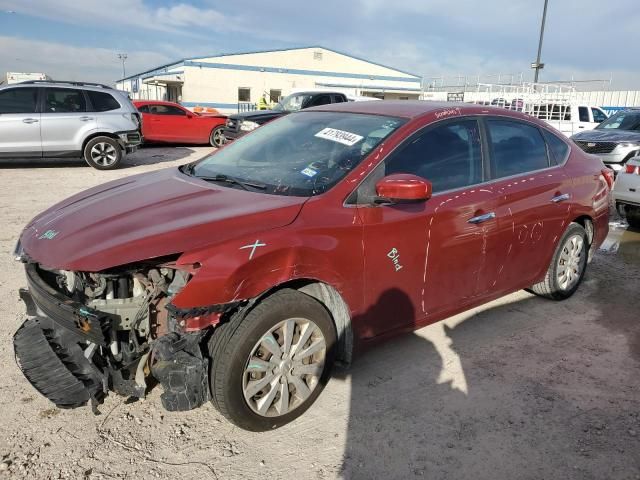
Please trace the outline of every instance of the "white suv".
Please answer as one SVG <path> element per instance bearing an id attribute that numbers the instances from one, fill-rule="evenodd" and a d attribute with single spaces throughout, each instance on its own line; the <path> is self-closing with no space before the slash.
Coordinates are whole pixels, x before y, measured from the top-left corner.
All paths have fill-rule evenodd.
<path id="1" fill-rule="evenodd" d="M 617 208 L 620 213 L 624 213 L 630 226 L 634 228 L 640 229 L 640 156 L 636 156 L 628 160 L 624 168 L 618 172 L 612 194 L 614 200 Z"/>
<path id="2" fill-rule="evenodd" d="M 141 116 L 125 92 L 118 91 L 105 85 L 75 82 L 29 81 L 0 87 L 0 158 L 80 157 L 96 169 L 105 170 L 117 168 L 125 154 L 134 151 L 142 143 Z"/>

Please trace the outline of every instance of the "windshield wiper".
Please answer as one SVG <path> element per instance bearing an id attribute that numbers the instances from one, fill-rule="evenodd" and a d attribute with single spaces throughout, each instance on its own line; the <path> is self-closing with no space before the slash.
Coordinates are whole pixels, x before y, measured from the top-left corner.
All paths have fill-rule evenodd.
<path id="1" fill-rule="evenodd" d="M 214 182 L 220 182 L 238 185 L 244 189 L 250 192 L 250 187 L 254 189 L 264 190 L 268 187 L 264 184 L 255 182 L 247 181 L 240 180 L 234 177 L 223 174 L 218 174 L 213 176 L 198 176 L 194 177 L 207 181 Z"/>

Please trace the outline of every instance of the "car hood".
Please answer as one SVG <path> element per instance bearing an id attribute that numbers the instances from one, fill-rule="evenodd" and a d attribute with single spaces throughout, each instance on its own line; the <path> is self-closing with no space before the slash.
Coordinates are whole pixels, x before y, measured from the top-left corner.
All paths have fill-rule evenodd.
<path id="1" fill-rule="evenodd" d="M 284 111 L 274 110 L 260 110 L 258 111 L 251 111 L 234 114 L 228 117 L 235 120 L 266 120 L 285 115 L 289 113 Z"/>
<path id="2" fill-rule="evenodd" d="M 615 129 L 595 129 L 578 133 L 571 137 L 573 140 L 584 141 L 629 142 L 633 141 L 640 142 L 640 132 Z"/>
<path id="3" fill-rule="evenodd" d="M 52 207 L 36 217 L 28 224 L 21 236 L 21 245 L 28 258 L 51 268 L 79 271 L 97 271 L 146 259 L 175 254 L 224 242 L 237 237 L 248 236 L 250 241 L 254 241 L 252 234 L 290 224 L 296 217 L 307 199 L 303 197 L 292 197 L 255 193 L 205 182 L 182 174 L 176 167 L 117 180 L 84 191 Z"/>

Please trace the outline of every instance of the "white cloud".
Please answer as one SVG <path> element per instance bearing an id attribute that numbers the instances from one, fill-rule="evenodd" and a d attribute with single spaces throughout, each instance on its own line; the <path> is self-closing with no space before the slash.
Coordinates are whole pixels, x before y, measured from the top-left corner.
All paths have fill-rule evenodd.
<path id="1" fill-rule="evenodd" d="M 0 36 L 0 73 L 7 71 L 30 72 L 39 72 L 46 73 L 54 79 L 86 81 L 113 82 L 122 76 L 122 65 L 116 55 L 117 51 L 105 48 L 77 47 L 59 43 L 47 42 L 4 36 Z M 157 52 L 137 50 L 139 51 L 129 51 L 126 66 L 128 72 L 135 72 L 145 70 L 175 60 Z"/>
<path id="2" fill-rule="evenodd" d="M 0 9 L 13 11 L 17 13 L 67 23 L 86 26 L 93 25 L 102 29 L 110 26 L 114 29 L 120 29 L 124 26 L 129 26 L 137 29 L 156 30 L 178 33 L 195 36 L 201 36 L 199 28 L 206 27 L 221 30 L 237 30 L 237 21 L 212 9 L 200 8 L 184 3 L 179 3 L 169 7 L 155 7 L 141 0 L 0 0 Z"/>

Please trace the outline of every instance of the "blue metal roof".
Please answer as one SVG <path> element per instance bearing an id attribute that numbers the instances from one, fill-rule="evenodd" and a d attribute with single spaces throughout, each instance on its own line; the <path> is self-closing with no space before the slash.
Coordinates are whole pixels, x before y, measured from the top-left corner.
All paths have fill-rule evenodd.
<path id="1" fill-rule="evenodd" d="M 387 68 L 414 77 L 419 80 L 422 76 L 395 68 L 390 66 L 375 62 L 350 54 L 318 45 L 306 46 L 285 48 L 248 51 L 229 53 L 224 53 L 184 58 L 180 60 L 129 76 L 116 81 L 118 82 L 154 72 L 165 70 L 169 68 L 183 65 L 185 61 L 190 61 L 213 57 L 221 57 L 237 55 L 244 55 L 260 53 L 267 53 L 317 48 L 329 51 L 385 68 Z"/>

